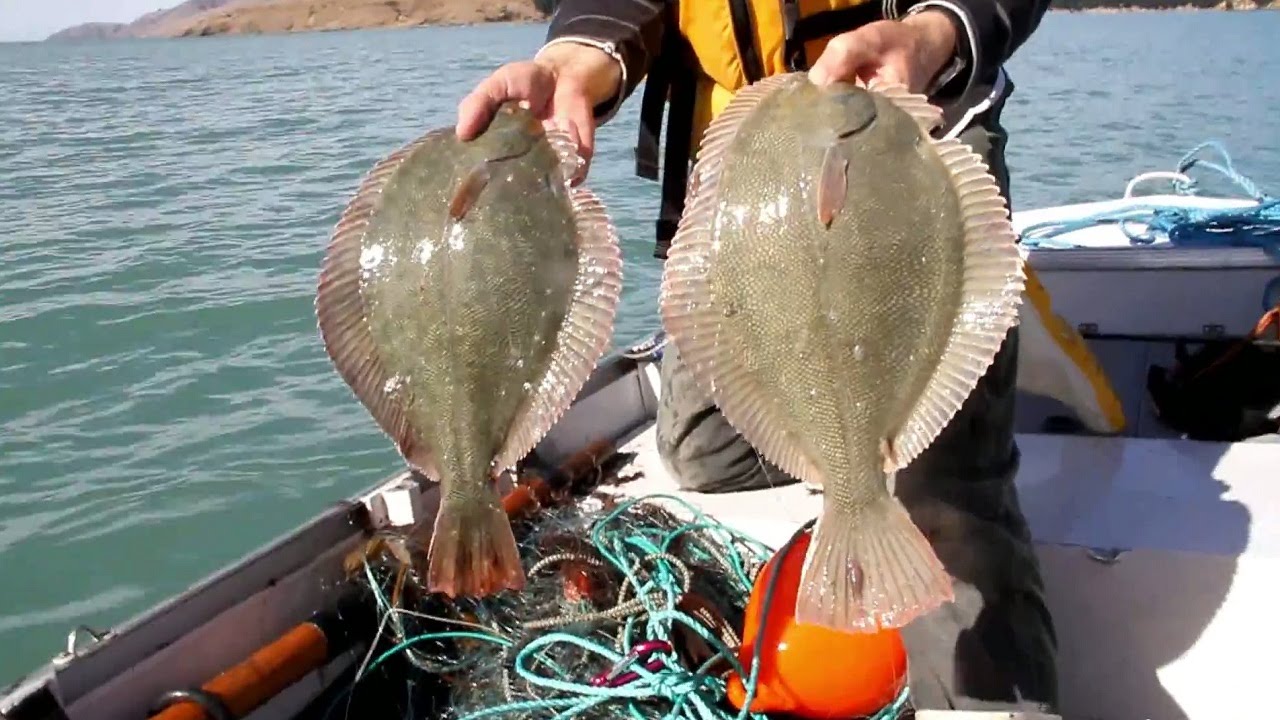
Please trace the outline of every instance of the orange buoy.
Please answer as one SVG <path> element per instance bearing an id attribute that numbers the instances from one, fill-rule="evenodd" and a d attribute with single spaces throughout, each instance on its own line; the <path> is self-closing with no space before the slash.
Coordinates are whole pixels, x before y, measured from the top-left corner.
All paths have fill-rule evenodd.
<path id="1" fill-rule="evenodd" d="M 750 673 L 757 636 L 761 638 L 758 680 L 750 711 L 764 713 L 783 713 L 804 718 L 855 718 L 871 715 L 891 704 L 904 689 L 907 679 L 907 657 L 900 633 L 895 629 L 869 633 L 845 633 L 814 625 L 796 624 L 795 609 L 803 563 L 812 533 L 807 529 L 771 558 L 757 577 L 746 609 L 743 637 L 737 658 L 746 673 Z M 727 688 L 729 701 L 740 711 L 747 698 L 743 678 L 731 671 Z M 762 618 L 769 579 L 776 566 L 778 575 L 767 616 Z"/>

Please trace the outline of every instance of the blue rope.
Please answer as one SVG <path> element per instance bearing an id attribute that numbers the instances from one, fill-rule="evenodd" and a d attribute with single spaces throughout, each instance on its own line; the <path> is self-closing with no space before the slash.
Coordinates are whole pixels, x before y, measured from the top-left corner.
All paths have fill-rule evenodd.
<path id="1" fill-rule="evenodd" d="M 614 687 L 591 685 L 552 665 L 549 674 L 540 674 L 536 668 L 549 666 L 544 652 L 555 644 L 570 644 L 600 657 L 611 667 L 631 658 L 629 645 L 619 650 L 573 634 L 552 631 L 521 646 L 514 659 L 514 671 L 529 684 L 559 695 L 542 699 L 513 701 L 466 715 L 457 720 L 478 720 L 512 713 L 536 711 L 555 712 L 552 718 L 570 720 L 608 703 L 620 704 L 618 714 L 641 720 L 640 705 L 659 700 L 671 704 L 663 720 L 767 720 L 767 716 L 749 710 L 756 693 L 764 633 L 759 633 L 753 646 L 750 672 L 744 671 L 734 651 L 701 622 L 675 607 L 687 589 L 681 586 L 681 576 L 666 553 L 678 538 L 695 533 L 711 534 L 725 548 L 741 548 L 761 565 L 774 554 L 767 545 L 718 523 L 687 502 L 671 495 L 651 495 L 622 501 L 593 527 L 589 537 L 598 554 L 625 576 L 633 591 L 632 596 L 644 603 L 646 611 L 642 636 L 651 640 L 669 640 L 678 624 L 698 635 L 716 654 L 693 672 L 683 667 L 673 652 L 652 654 L 665 660 L 659 669 L 651 670 L 642 662 L 632 662 L 626 667 L 637 679 Z M 629 527 L 621 531 L 611 526 L 632 507 L 654 499 L 665 499 L 683 506 L 695 519 L 672 531 L 657 528 Z M 389 659 L 420 643 L 449 639 L 467 639 L 491 642 L 511 649 L 513 640 L 488 632 L 449 631 L 429 633 L 406 639 L 382 653 L 357 677 L 357 681 Z M 727 661 L 742 680 L 747 695 L 742 709 L 733 714 L 722 707 L 727 683 L 707 671 L 719 660 Z M 716 560 L 729 560 L 733 582 L 744 596 L 750 594 L 754 583 L 746 566 L 748 561 L 735 552 Z M 892 703 L 866 720 L 892 720 L 900 716 L 910 696 L 906 687 Z M 760 614 L 767 616 L 775 593 L 778 576 L 776 563 L 767 578 Z M 627 618 L 626 642 L 630 641 L 637 617 Z M 643 565 L 649 572 L 649 579 L 642 582 L 635 571 Z M 783 547 L 786 551 L 806 529 L 800 528 Z M 376 584 L 372 583 L 380 606 L 387 603 Z M 697 551 L 697 545 L 691 542 L 685 552 Z"/>
<path id="2" fill-rule="evenodd" d="M 1246 208 L 1209 210 L 1144 204 L 1117 211 L 1099 213 L 1063 221 L 1047 221 L 1029 226 L 1022 231 L 1022 242 L 1030 247 L 1068 249 L 1076 246 L 1058 236 L 1086 228 L 1110 224 L 1118 225 L 1132 245 L 1150 245 L 1163 236 L 1174 246 L 1193 247 L 1251 247 L 1263 249 L 1271 258 L 1280 261 L 1280 198 L 1273 198 L 1262 192 L 1254 182 L 1237 171 L 1230 157 L 1219 141 L 1207 141 L 1195 147 L 1181 158 L 1176 172 L 1184 176 L 1192 168 L 1198 166 L 1214 171 L 1231 182 L 1258 204 Z M 1175 193 L 1186 196 L 1197 196 L 1199 192 L 1197 181 L 1174 179 Z M 1215 149 L 1223 160 L 1221 164 L 1197 157 L 1205 149 Z M 1145 224 L 1146 230 L 1135 230 L 1134 224 Z"/>
<path id="3" fill-rule="evenodd" d="M 1187 153 L 1178 161 L 1177 172 L 1184 175 L 1194 166 L 1201 165 L 1210 168 L 1231 181 L 1253 199 L 1261 202 L 1267 199 L 1254 182 L 1236 170 L 1230 156 L 1220 141 L 1210 140 L 1201 143 Z M 1200 151 L 1209 148 L 1216 150 L 1226 165 L 1221 165 L 1196 157 Z M 1180 193 L 1188 195 L 1198 195 L 1198 188 L 1194 178 L 1188 183 L 1179 181 L 1174 184 Z"/>

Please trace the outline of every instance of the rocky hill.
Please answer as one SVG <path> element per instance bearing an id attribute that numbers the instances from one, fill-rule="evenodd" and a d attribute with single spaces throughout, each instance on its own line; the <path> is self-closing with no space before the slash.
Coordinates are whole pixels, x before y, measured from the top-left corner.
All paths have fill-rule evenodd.
<path id="1" fill-rule="evenodd" d="M 502 21 L 534 21 L 546 19 L 556 0 L 190 0 L 174 8 L 147 14 L 128 24 L 92 23 L 72 27 L 50 36 L 50 40 L 95 38 L 168 37 L 310 31 L 445 24 L 465 24 Z"/>
<path id="2" fill-rule="evenodd" d="M 87 23 L 70 27 L 53 34 L 47 39 L 52 40 L 97 39 L 113 39 L 143 37 L 163 37 L 169 35 L 172 28 L 212 10 L 231 4 L 234 0 L 188 0 L 176 6 L 147 13 L 129 23 Z"/>
<path id="3" fill-rule="evenodd" d="M 49 36 L 46 40 L 54 40 L 109 39 L 123 37 L 128 25 L 124 23 L 90 22 L 68 27 Z"/>
<path id="4" fill-rule="evenodd" d="M 537 21 L 546 19 L 559 0 L 190 0 L 172 8 L 149 13 L 130 23 L 89 23 L 68 28 L 50 36 L 50 40 L 199 36 L 227 34 L 271 33 L 448 24 L 466 24 L 501 21 Z M 1280 7 L 1280 0 L 1054 0 L 1053 9 L 1072 11 L 1210 9 L 1246 10 Z"/>
<path id="5" fill-rule="evenodd" d="M 530 0 L 238 0 L 221 8 L 204 13 L 172 28 L 172 34 L 181 36 L 355 29 L 361 28 L 542 20 L 547 16 Z"/>

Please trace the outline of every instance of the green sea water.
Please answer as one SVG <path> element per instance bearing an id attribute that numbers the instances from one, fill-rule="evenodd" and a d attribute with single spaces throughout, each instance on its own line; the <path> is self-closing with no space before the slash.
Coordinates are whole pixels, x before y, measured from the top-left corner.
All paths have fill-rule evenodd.
<path id="1" fill-rule="evenodd" d="M 540 26 L 492 26 L 189 40 L 0 45 L 0 685 L 49 658 L 78 623 L 107 627 L 170 595 L 396 468 L 397 456 L 333 371 L 318 341 L 312 309 L 315 277 L 329 229 L 365 170 L 379 157 L 430 127 L 452 123 L 456 101 L 496 63 L 533 53 L 546 29 Z M 1051 15 L 1009 66 L 1018 89 L 1005 111 L 1015 208 L 1117 197 L 1132 174 L 1171 167 L 1183 152 L 1206 138 L 1225 140 L 1242 172 L 1280 195 L 1280 13 L 1146 13 L 1129 15 Z M 661 269 L 650 253 L 658 187 L 631 174 L 637 97 L 600 134 L 591 183 L 608 205 L 624 237 L 627 267 L 617 341 L 627 342 L 658 326 L 653 308 Z"/>

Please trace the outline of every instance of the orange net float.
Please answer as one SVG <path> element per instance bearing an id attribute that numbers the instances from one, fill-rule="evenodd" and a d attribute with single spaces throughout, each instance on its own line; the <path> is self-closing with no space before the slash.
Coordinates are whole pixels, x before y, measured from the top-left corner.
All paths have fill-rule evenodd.
<path id="1" fill-rule="evenodd" d="M 151 720 L 221 720 L 220 716 L 232 718 L 242 718 L 312 671 L 322 666 L 329 658 L 329 641 L 322 629 L 314 622 L 306 622 L 296 626 L 273 642 L 261 648 L 244 661 L 228 669 L 202 686 L 200 692 L 170 693 L 175 701 L 157 713 L 150 716 Z"/>
<path id="2" fill-rule="evenodd" d="M 757 576 L 746 610 L 742 639 L 737 660 L 749 675 L 758 640 L 760 644 L 756 688 L 749 707 L 752 712 L 785 714 L 801 718 L 858 718 L 872 715 L 893 704 L 905 691 L 907 680 L 907 655 L 900 632 L 894 629 L 870 633 L 846 633 L 815 625 L 795 623 L 795 610 L 803 563 L 811 538 L 811 529 L 805 529 L 771 558 Z M 743 678 L 731 670 L 727 685 L 728 700 L 740 711 L 746 702 L 747 692 Z M 770 599 L 769 587 L 775 566 L 777 575 Z"/>

